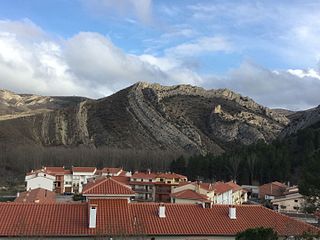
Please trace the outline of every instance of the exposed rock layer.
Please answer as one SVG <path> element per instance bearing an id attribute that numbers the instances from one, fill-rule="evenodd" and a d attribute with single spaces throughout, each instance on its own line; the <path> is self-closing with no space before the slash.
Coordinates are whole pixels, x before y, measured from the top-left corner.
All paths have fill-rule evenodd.
<path id="1" fill-rule="evenodd" d="M 219 154 L 231 148 L 236 144 L 250 144 L 260 139 L 268 142 L 276 138 L 289 121 L 286 117 L 256 103 L 251 99 L 240 95 L 226 89 L 211 90 L 185 85 L 167 87 L 156 84 L 150 84 L 141 82 L 105 98 L 97 100 L 74 98 L 67 99 L 35 96 L 27 96 L 35 102 L 29 106 L 26 100 L 20 104 L 12 104 L 21 101 L 22 95 L 14 95 L 20 100 L 9 100 L 10 104 L 16 106 L 15 119 L 7 116 L 5 121 L 0 121 L 0 141 L 7 141 L 24 143 L 29 142 L 45 145 L 64 145 L 69 146 L 86 145 L 97 147 L 105 145 L 120 148 L 153 149 L 162 149 L 192 153 L 205 153 L 210 152 Z M 0 95 L 0 112 L 2 116 L 10 114 L 6 98 Z"/>

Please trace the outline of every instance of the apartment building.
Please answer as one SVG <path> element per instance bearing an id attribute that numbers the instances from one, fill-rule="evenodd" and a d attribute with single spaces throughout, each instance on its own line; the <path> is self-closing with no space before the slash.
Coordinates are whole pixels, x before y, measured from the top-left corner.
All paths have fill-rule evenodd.
<path id="1" fill-rule="evenodd" d="M 198 203 L 225 204 L 241 204 L 247 201 L 246 192 L 238 185 L 232 182 L 226 182 L 228 183 L 220 182 L 211 183 L 193 182 L 185 182 L 187 183 L 182 183 L 177 187 L 172 190 L 171 199 L 171 203 L 186 203 L 193 204 Z"/>
<path id="2" fill-rule="evenodd" d="M 136 198 L 135 196 L 136 201 L 170 202 L 170 195 L 173 188 L 177 186 L 181 183 L 187 181 L 187 177 L 185 176 L 173 173 L 154 173 L 150 171 L 145 172 L 136 172 L 131 176 L 129 184 L 132 186 L 132 190 L 136 191 Z"/>

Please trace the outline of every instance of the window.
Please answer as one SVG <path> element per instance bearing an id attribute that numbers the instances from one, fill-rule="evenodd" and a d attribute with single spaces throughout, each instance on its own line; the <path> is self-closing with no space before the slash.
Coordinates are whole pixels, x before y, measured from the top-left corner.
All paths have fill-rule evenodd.
<path id="1" fill-rule="evenodd" d="M 143 179 L 141 179 L 141 182 L 143 182 Z"/>
<path id="2" fill-rule="evenodd" d="M 152 179 L 149 179 L 149 182 L 152 182 Z"/>
<path id="3" fill-rule="evenodd" d="M 296 199 L 293 201 L 297 203 L 299 201 Z"/>
<path id="4" fill-rule="evenodd" d="M 165 180 L 162 178 L 160 178 L 160 182 L 163 182 Z"/>

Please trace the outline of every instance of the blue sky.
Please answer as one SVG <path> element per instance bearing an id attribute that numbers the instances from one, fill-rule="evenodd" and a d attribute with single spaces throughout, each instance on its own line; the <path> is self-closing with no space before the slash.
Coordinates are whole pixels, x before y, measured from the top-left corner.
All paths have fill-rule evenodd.
<path id="1" fill-rule="evenodd" d="M 229 1 L 153 0 L 45 0 L 9 0 L 1 1 L 0 16 L 0 87 L 19 92 L 26 92 L 48 95 L 82 95 L 94 98 L 103 97 L 132 84 L 138 81 L 157 82 L 165 85 L 184 84 L 198 85 L 208 89 L 213 88 L 229 88 L 270 107 L 281 107 L 295 110 L 309 108 L 320 104 L 320 76 L 319 72 L 320 52 L 320 1 Z"/>

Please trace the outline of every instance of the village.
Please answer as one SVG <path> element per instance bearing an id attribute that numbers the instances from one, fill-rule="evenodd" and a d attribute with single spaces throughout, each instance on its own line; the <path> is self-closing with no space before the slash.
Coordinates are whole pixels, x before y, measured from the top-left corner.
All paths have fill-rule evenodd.
<path id="1" fill-rule="evenodd" d="M 63 167 L 45 167 L 28 172 L 25 177 L 26 191 L 18 193 L 14 202 L 0 204 L 1 228 L 0 235 L 9 237 L 16 236 L 81 237 L 104 236 L 110 239 L 235 239 L 236 234 L 250 228 L 268 227 L 273 229 L 284 239 L 306 233 L 319 234 L 319 215 L 307 214 L 303 212 L 304 199 L 296 186 L 289 186 L 279 182 L 273 182 L 259 186 L 239 185 L 233 181 L 208 183 L 197 181 L 188 181 L 187 177 L 179 174 L 167 172 L 160 173 L 149 170 L 141 172 L 132 172 L 119 168 L 72 167 L 70 170 Z"/>

